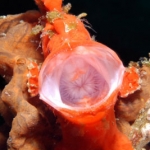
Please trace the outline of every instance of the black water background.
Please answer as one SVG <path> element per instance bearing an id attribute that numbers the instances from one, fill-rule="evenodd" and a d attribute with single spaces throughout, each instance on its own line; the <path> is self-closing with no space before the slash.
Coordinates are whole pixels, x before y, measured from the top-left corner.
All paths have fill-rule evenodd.
<path id="1" fill-rule="evenodd" d="M 150 1 L 146 0 L 89 0 L 64 0 L 64 4 L 68 3 L 68 2 L 72 3 L 71 13 L 77 15 L 85 11 L 88 15 L 86 18 L 92 26 L 92 27 L 96 32 L 95 34 L 91 29 L 90 31 L 91 35 L 96 35 L 96 40 L 105 44 L 117 52 L 117 53 L 126 66 L 130 60 L 137 61 L 141 57 L 148 57 L 148 52 L 150 52 Z M 37 6 L 35 5 L 33 0 L 0 0 L 0 15 L 13 14 L 24 12 L 33 9 L 37 9 Z"/>

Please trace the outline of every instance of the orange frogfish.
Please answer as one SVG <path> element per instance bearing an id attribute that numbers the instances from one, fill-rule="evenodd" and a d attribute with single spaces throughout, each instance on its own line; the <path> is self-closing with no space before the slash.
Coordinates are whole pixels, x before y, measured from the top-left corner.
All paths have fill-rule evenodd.
<path id="1" fill-rule="evenodd" d="M 42 32 L 42 46 L 45 59 L 40 71 L 39 78 L 39 89 L 40 99 L 47 103 L 57 116 L 61 126 L 63 138 L 61 142 L 56 146 L 55 150 L 133 150 L 132 144 L 125 135 L 124 135 L 117 129 L 114 111 L 114 107 L 123 79 L 125 68 L 116 53 L 106 46 L 93 40 L 80 18 L 82 14 L 78 16 L 68 14 L 62 6 L 62 0 L 42 0 L 46 11 L 45 23 Z"/>

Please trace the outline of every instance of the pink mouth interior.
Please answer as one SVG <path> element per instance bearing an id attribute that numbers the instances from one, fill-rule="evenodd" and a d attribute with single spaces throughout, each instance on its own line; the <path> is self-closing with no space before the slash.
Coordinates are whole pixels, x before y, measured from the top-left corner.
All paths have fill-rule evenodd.
<path id="1" fill-rule="evenodd" d="M 69 58 L 69 59 L 64 66 L 61 77 L 60 78 L 60 86 L 59 84 L 60 95 L 63 103 L 74 106 L 88 106 L 95 104 L 99 99 L 103 99 L 106 95 L 108 92 L 109 88 L 108 84 L 104 78 L 93 66 L 89 64 L 83 59 L 79 57 L 74 57 L 76 58 Z"/>
<path id="2" fill-rule="evenodd" d="M 96 106 L 97 104 L 99 105 L 106 101 L 107 101 L 108 97 L 112 94 L 114 90 L 119 89 L 123 76 L 124 68 L 121 62 L 117 56 L 113 51 L 106 47 L 104 47 L 105 49 L 101 48 L 101 44 L 100 47 L 86 47 L 80 46 L 75 49 L 72 53 L 64 52 L 61 53 L 52 58 L 47 57 L 46 61 L 44 63 L 40 72 L 39 81 L 39 88 L 40 98 L 46 103 L 51 106 L 57 109 L 61 108 L 74 109 L 89 109 Z"/>

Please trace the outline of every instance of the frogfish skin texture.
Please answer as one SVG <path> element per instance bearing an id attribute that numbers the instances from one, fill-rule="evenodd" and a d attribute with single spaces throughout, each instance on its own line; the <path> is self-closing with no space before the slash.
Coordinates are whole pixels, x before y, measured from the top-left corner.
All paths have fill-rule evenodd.
<path id="1" fill-rule="evenodd" d="M 131 143 L 125 135 L 124 135 L 117 129 L 114 112 L 114 105 L 117 99 L 118 92 L 121 85 L 124 72 L 124 67 L 121 61 L 115 52 L 103 44 L 93 41 L 88 32 L 79 18 L 73 15 L 68 14 L 64 12 L 61 6 L 62 2 L 61 0 L 42 0 L 47 10 L 47 20 L 43 32 L 54 33 L 52 34 L 43 36 L 42 39 L 43 52 L 45 57 L 45 60 L 42 66 L 39 77 L 39 87 L 40 99 L 47 103 L 57 116 L 62 129 L 63 140 L 56 146 L 55 150 L 122 150 L 133 150 Z M 51 16 L 53 12 L 53 19 Z"/>

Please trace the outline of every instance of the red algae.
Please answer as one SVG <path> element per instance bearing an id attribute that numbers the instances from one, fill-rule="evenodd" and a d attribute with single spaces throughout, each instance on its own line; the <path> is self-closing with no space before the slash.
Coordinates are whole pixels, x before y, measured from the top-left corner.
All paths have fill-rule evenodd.
<path id="1" fill-rule="evenodd" d="M 84 150 L 82 149 L 91 150 L 133 150 L 132 145 L 128 138 L 117 129 L 114 111 L 114 107 L 120 87 L 122 83 L 125 68 L 115 52 L 103 44 L 93 41 L 88 32 L 79 18 L 73 15 L 67 14 L 63 10 L 61 6 L 63 0 L 58 0 L 54 1 L 50 0 L 42 0 L 48 12 L 46 15 L 47 20 L 44 30 L 43 28 L 42 44 L 45 60 L 42 66 L 39 77 L 39 90 L 40 98 L 54 111 L 57 116 L 62 129 L 63 138 L 61 142 L 56 146 L 55 150 Z"/>

